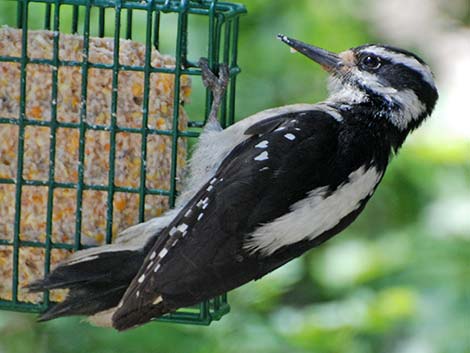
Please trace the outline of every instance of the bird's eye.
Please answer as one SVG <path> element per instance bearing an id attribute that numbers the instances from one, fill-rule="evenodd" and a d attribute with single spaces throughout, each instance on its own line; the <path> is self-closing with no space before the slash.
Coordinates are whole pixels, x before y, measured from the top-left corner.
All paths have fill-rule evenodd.
<path id="1" fill-rule="evenodd" d="M 372 55 L 368 55 L 364 57 L 361 62 L 362 65 L 365 69 L 374 70 L 378 69 L 381 65 L 381 61 L 379 57 Z"/>

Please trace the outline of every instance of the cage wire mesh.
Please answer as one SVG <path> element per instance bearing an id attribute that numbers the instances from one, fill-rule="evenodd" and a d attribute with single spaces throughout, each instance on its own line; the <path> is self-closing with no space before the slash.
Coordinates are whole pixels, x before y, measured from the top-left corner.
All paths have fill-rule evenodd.
<path id="1" fill-rule="evenodd" d="M 155 215 L 146 211 L 154 204 L 147 202 L 153 197 L 159 198 L 159 207 L 173 207 L 189 140 L 197 137 L 210 109 L 212 97 L 207 90 L 193 90 L 193 104 L 186 105 L 191 91 L 189 76 L 193 86 L 200 84 L 200 69 L 195 65 L 200 56 L 207 57 L 212 68 L 223 62 L 230 66 L 231 81 L 220 112 L 221 124 L 226 127 L 234 122 L 236 76 L 240 71 L 237 62 L 237 50 L 239 17 L 246 11 L 242 5 L 206 0 L 11 0 L 0 3 L 0 11 L 14 14 L 0 31 L 0 64 L 3 77 L 0 81 L 0 134 L 3 138 L 0 158 L 0 273 L 4 291 L 0 295 L 0 309 L 27 312 L 42 312 L 57 298 L 49 293 L 42 294 L 39 299 L 32 299 L 25 295 L 23 286 L 33 279 L 22 273 L 22 265 L 38 267 L 41 275 L 48 272 L 55 261 L 54 253 L 68 253 L 88 246 L 111 242 L 120 229 L 116 224 L 124 208 L 136 209 L 133 221 L 141 222 Z M 181 309 L 160 319 L 172 322 L 208 324 L 229 311 L 226 294 L 192 307 Z M 122 136 L 135 137 L 127 141 L 127 154 L 131 149 L 138 166 L 120 168 L 126 172 L 134 170 L 132 185 L 120 184 L 117 174 L 120 158 L 127 157 L 118 148 Z M 101 142 L 92 146 L 105 156 L 106 173 L 97 179 L 87 178 L 87 160 L 91 141 Z M 85 241 L 83 233 L 90 207 L 92 214 L 104 210 L 102 238 Z M 150 183 L 149 163 L 160 153 L 168 163 L 154 167 L 165 170 Z M 74 156 L 69 162 L 73 178 L 62 178 L 58 156 L 68 153 Z M 26 236 L 25 218 L 40 218 L 36 236 Z M 42 206 L 35 206 L 31 214 L 27 214 L 28 197 L 38 198 L 34 191 L 41 189 Z M 132 110 L 132 123 L 119 117 L 126 114 L 126 98 L 140 108 Z M 60 219 L 56 209 L 62 202 L 68 205 L 69 218 Z M 56 237 L 57 229 L 72 225 L 74 230 L 68 236 Z M 90 111 L 93 100 L 107 90 L 110 95 L 98 101 L 97 112 Z M 40 163 L 46 169 L 41 178 L 37 169 Z M 69 111 L 63 109 L 66 98 L 71 101 Z M 103 55 L 107 60 L 93 60 L 93 55 Z M 31 145 L 29 138 L 44 136 Z M 143 84 L 133 84 L 137 76 Z M 45 88 L 31 93 L 35 86 Z M 43 105 L 33 106 L 34 101 L 41 101 Z M 85 204 L 88 193 L 92 192 L 89 202 Z M 100 108 L 106 112 L 100 119 Z M 151 139 L 162 139 L 160 145 Z M 29 158 L 35 160 L 34 169 Z M 169 55 L 163 57 L 158 51 Z M 70 118 L 71 110 L 76 115 Z M 10 196 L 11 204 L 5 201 Z"/>

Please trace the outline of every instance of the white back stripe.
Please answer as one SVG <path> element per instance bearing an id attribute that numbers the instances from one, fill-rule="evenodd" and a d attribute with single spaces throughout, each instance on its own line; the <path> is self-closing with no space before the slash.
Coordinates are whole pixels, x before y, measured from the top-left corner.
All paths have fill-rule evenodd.
<path id="1" fill-rule="evenodd" d="M 311 191 L 305 199 L 299 201 L 290 207 L 292 211 L 257 229 L 247 238 L 244 247 L 251 252 L 259 251 L 264 255 L 270 255 L 281 247 L 295 243 L 305 239 L 312 239 L 337 225 L 347 215 L 360 207 L 361 201 L 372 194 L 382 175 L 374 166 L 368 169 L 363 166 L 350 174 L 348 182 L 341 185 L 329 196 L 325 196 L 327 191 L 327 186 L 317 188 Z"/>

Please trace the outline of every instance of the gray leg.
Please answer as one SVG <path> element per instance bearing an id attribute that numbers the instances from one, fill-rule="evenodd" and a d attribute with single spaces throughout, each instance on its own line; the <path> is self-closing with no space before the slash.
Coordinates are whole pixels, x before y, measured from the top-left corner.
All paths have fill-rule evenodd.
<path id="1" fill-rule="evenodd" d="M 201 58 L 199 61 L 199 65 L 201 69 L 202 73 L 202 77 L 203 83 L 205 87 L 210 89 L 213 95 L 213 100 L 210 113 L 206 125 L 211 127 L 211 129 L 215 129 L 220 130 L 222 129 L 217 119 L 218 112 L 225 92 L 227 88 L 229 80 L 229 67 L 225 64 L 221 64 L 219 68 L 219 77 L 216 76 L 210 69 L 208 65 L 208 60 L 205 58 Z"/>

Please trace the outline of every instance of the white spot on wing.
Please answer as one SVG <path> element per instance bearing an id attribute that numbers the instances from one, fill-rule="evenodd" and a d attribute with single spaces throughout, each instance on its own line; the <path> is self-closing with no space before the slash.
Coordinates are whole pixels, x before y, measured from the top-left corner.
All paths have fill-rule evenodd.
<path id="1" fill-rule="evenodd" d="M 284 135 L 285 138 L 292 141 L 293 140 L 295 140 L 296 136 L 294 134 L 288 133 Z"/>
<path id="2" fill-rule="evenodd" d="M 342 184 L 331 194 L 327 195 L 327 187 L 320 187 L 310 191 L 308 197 L 292 205 L 290 212 L 255 230 L 244 245 L 247 250 L 252 252 L 259 251 L 265 255 L 269 255 L 284 246 L 306 239 L 312 239 L 337 225 L 341 219 L 360 207 L 362 201 L 372 193 L 383 174 L 373 167 L 366 170 L 364 166 L 351 173 L 348 181 Z"/>
<path id="3" fill-rule="evenodd" d="M 199 190 L 209 179 L 215 180 L 214 176 L 221 162 L 233 149 L 236 146 L 250 137 L 244 133 L 249 127 L 263 120 L 285 114 L 294 113 L 315 109 L 316 105 L 312 104 L 294 104 L 265 110 L 261 111 L 242 120 L 228 127 L 225 130 L 209 132 L 203 131 L 198 141 L 197 147 L 192 154 L 191 161 L 191 176 L 188 181 L 187 185 L 178 198 L 178 204 L 183 205 L 193 197 L 195 190 Z"/>
<path id="4" fill-rule="evenodd" d="M 184 232 L 188 229 L 188 225 L 184 223 L 180 224 L 177 228 L 180 232 Z"/>
<path id="5" fill-rule="evenodd" d="M 167 255 L 168 251 L 168 249 L 166 248 L 164 248 L 160 251 L 159 256 L 161 258 L 162 258 Z"/>
<path id="6" fill-rule="evenodd" d="M 261 172 L 262 171 L 269 170 L 269 167 L 264 167 L 258 170 Z"/>
<path id="7" fill-rule="evenodd" d="M 154 269 L 154 272 L 156 272 L 160 269 L 161 265 L 159 264 L 157 264 Z"/>
<path id="8" fill-rule="evenodd" d="M 197 221 L 199 221 L 203 218 L 204 214 L 205 213 L 200 213 L 197 218 Z"/>
<path id="9" fill-rule="evenodd" d="M 145 274 L 143 274 L 139 277 L 138 282 L 138 283 L 142 283 L 145 279 Z"/>
<path id="10" fill-rule="evenodd" d="M 153 302 L 153 305 L 157 305 L 163 301 L 163 300 L 162 296 L 158 296 Z"/>
<path id="11" fill-rule="evenodd" d="M 153 260 L 156 256 L 156 252 L 154 251 L 153 251 L 150 256 L 150 260 Z"/>
<path id="12" fill-rule="evenodd" d="M 203 209 L 206 209 L 208 207 L 209 201 L 209 197 L 207 197 L 199 202 L 202 204 L 200 206 L 198 202 L 198 205 L 199 207 Z"/>
<path id="13" fill-rule="evenodd" d="M 268 147 L 269 142 L 266 140 L 264 140 L 260 142 L 256 145 L 255 144 L 255 148 L 259 148 L 263 149 Z"/>
<path id="14" fill-rule="evenodd" d="M 263 152 L 253 159 L 259 161 L 267 160 L 268 158 L 268 153 L 269 152 L 265 151 Z"/>

